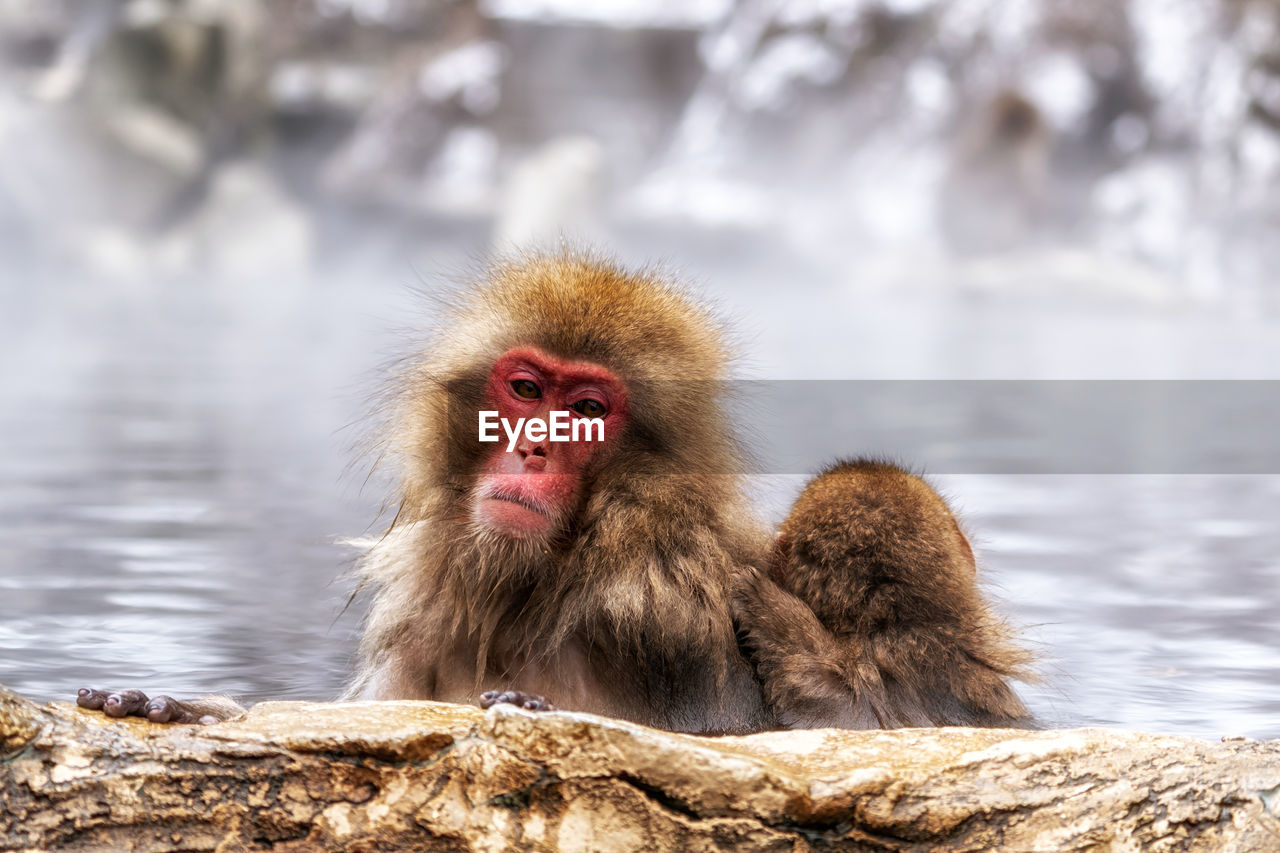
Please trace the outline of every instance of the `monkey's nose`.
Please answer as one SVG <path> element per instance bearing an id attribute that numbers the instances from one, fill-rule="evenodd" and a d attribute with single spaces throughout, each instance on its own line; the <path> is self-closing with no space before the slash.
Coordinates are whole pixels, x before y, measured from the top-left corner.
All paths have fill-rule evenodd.
<path id="1" fill-rule="evenodd" d="M 545 470 L 548 461 L 545 448 L 540 444 L 526 444 L 517 448 L 524 468 L 528 470 L 539 471 Z"/>

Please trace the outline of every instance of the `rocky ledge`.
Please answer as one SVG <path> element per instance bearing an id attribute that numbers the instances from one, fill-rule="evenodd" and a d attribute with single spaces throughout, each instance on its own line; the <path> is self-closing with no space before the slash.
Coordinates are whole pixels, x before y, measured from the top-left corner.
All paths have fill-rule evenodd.
<path id="1" fill-rule="evenodd" d="M 428 702 L 259 704 L 240 720 L 209 726 L 161 726 L 138 719 L 113 720 L 64 702 L 40 706 L 0 687 L 0 849 L 259 850 L 771 850 L 1280 850 L 1280 740 L 1212 743 L 1187 738 L 1097 729 L 1034 732 L 953 728 L 862 732 L 819 730 L 714 738 L 679 735 L 585 714 L 476 708 Z"/>

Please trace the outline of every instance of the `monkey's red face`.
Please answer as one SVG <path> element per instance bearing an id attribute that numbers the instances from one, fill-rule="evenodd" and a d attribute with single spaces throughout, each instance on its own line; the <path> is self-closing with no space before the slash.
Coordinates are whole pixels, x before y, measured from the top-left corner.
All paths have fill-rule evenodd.
<path id="1" fill-rule="evenodd" d="M 495 444 L 482 469 L 474 496 L 473 520 L 495 533 L 515 538 L 533 538 L 559 530 L 581 497 L 583 474 L 589 462 L 609 447 L 627 422 L 627 397 L 624 386 L 609 370 L 588 362 L 560 360 L 530 346 L 509 350 L 494 363 L 488 383 L 486 409 L 497 416 L 481 414 L 480 434 Z"/>

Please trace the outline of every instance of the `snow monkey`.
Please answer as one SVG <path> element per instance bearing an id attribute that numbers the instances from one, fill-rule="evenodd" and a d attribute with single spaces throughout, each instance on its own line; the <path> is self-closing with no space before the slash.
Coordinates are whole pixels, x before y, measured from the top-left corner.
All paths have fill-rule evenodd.
<path id="1" fill-rule="evenodd" d="M 971 725 L 1023 727 L 1032 725 L 1030 716 L 1007 682 L 1008 677 L 1029 679 L 1029 655 L 1009 642 L 1010 630 L 986 605 L 977 589 L 975 560 L 970 545 L 944 500 L 921 479 L 890 463 L 857 459 L 832 466 L 807 486 L 778 532 L 769 576 L 748 576 L 739 593 L 736 612 L 745 642 L 760 675 L 768 705 L 783 728 L 889 728 L 905 726 Z"/>
<path id="2" fill-rule="evenodd" d="M 803 495 L 779 542 L 788 543 L 781 586 L 768 579 L 772 541 L 747 501 L 744 457 L 724 405 L 730 366 L 725 330 L 676 283 L 650 271 L 629 271 L 587 254 L 566 252 L 496 262 L 478 284 L 459 295 L 429 347 L 402 377 L 384 455 L 399 464 L 398 513 L 357 569 L 371 603 L 349 699 L 421 699 L 593 712 L 684 733 L 747 733 L 787 725 L 884 726 L 936 722 L 999 724 L 1025 715 L 1001 679 L 1015 672 L 1004 657 L 958 669 L 947 687 L 933 673 L 991 650 L 999 629 L 973 592 L 972 555 L 941 500 L 894 468 L 882 474 L 888 489 L 881 496 L 827 486 L 829 473 Z M 872 510 L 854 504 L 873 499 L 889 530 L 912 527 L 921 538 L 901 543 L 902 574 L 887 610 L 858 614 L 883 599 L 855 561 L 811 560 L 806 547 L 827 537 L 833 550 L 868 536 Z M 228 700 L 186 700 L 84 689 L 80 705 L 165 722 L 214 721 L 241 710 Z M 829 498 L 831 517 L 851 525 L 847 533 L 806 520 Z M 896 616 L 904 620 L 902 648 L 892 648 L 896 633 L 863 627 Z M 863 674 L 886 648 L 893 664 L 877 682 Z M 938 608 L 971 608 L 959 621 L 929 618 L 932 597 Z M 911 666 L 919 666 L 919 680 L 897 684 Z M 804 710 L 826 700 L 829 713 Z"/>

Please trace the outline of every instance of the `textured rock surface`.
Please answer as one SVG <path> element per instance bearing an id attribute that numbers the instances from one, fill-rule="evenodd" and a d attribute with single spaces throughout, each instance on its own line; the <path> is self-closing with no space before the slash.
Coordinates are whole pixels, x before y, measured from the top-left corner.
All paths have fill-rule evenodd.
<path id="1" fill-rule="evenodd" d="M 0 687 L 0 849 L 258 850 L 262 849 L 807 850 L 829 849 L 1280 850 L 1280 741 L 1208 743 L 1191 739 L 1092 729 L 1043 732 L 959 729 L 789 732 L 730 738 L 703 738 L 670 734 L 587 715 L 478 709 L 434 703 L 259 704 L 242 720 L 211 726 L 159 726 L 137 719 L 114 720 L 61 703 L 40 707 Z"/>

